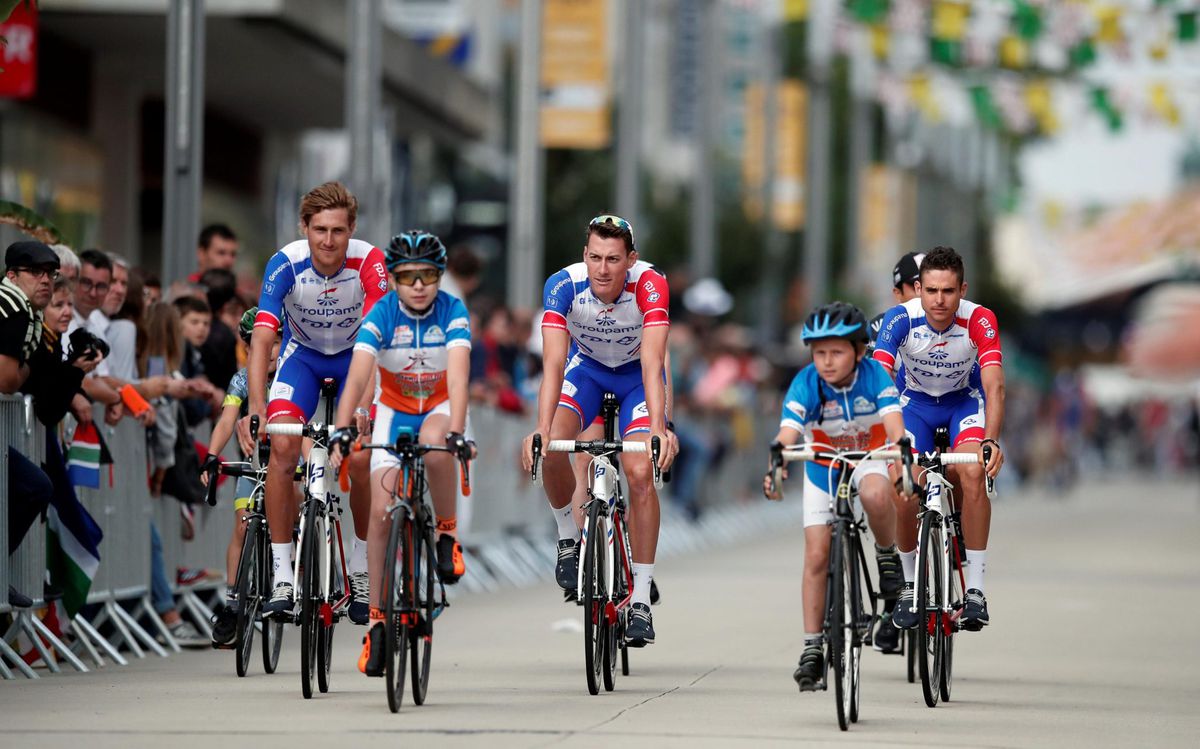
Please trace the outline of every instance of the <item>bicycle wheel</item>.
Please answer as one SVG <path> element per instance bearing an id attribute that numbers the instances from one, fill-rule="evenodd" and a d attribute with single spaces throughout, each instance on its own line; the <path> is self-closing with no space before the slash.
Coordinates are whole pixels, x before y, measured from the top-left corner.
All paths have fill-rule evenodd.
<path id="1" fill-rule="evenodd" d="M 617 573 L 619 582 L 617 588 L 618 592 L 617 599 L 622 601 L 629 593 L 632 577 L 631 569 L 627 565 L 631 564 L 631 548 L 623 512 L 616 515 L 620 519 L 619 532 L 616 537 L 620 539 L 622 553 L 615 558 L 619 561 Z M 629 649 L 625 642 L 625 632 L 628 621 L 628 605 L 619 615 L 616 626 L 615 638 L 620 651 L 621 669 L 622 675 L 628 676 L 630 672 L 629 667 Z"/>
<path id="2" fill-rule="evenodd" d="M 383 596 L 385 601 L 385 676 L 388 704 L 393 713 L 398 712 L 402 703 L 406 670 L 406 657 L 409 640 L 409 618 L 412 610 L 408 602 L 412 525 L 403 507 L 392 512 L 388 543 L 384 566 L 385 572 Z"/>
<path id="3" fill-rule="evenodd" d="M 305 513 L 301 544 L 301 576 L 298 593 L 301 599 L 300 619 L 301 639 L 301 684 L 303 697 L 308 700 L 312 697 L 314 676 L 317 669 L 317 653 L 320 622 L 319 579 L 317 545 L 318 539 L 316 500 L 309 498 Z"/>
<path id="4" fill-rule="evenodd" d="M 239 677 L 244 677 L 248 671 L 252 651 L 256 620 L 261 600 L 260 591 L 265 589 L 261 581 L 260 544 L 258 538 L 261 529 L 260 520 L 252 519 L 247 523 L 236 578 L 237 612 L 235 642 L 235 658 L 236 672 Z"/>
<path id="5" fill-rule="evenodd" d="M 942 541 L 942 519 L 936 512 L 928 511 L 922 515 L 919 537 L 916 601 L 922 613 L 916 629 L 917 655 L 923 695 L 927 706 L 936 707 L 940 696 L 941 664 L 943 632 L 941 619 L 942 577 L 944 547 Z"/>
<path id="6" fill-rule="evenodd" d="M 942 648 L 940 692 L 942 701 L 951 701 L 953 657 L 955 634 L 959 629 L 959 621 L 964 603 L 963 580 L 961 566 L 962 557 L 965 553 L 965 549 L 961 544 L 961 533 L 955 525 L 956 534 L 952 537 L 952 547 L 950 551 L 950 566 L 948 592 L 948 599 L 951 612 L 947 626 L 944 630 Z"/>
<path id="7" fill-rule="evenodd" d="M 284 627 L 284 623 L 280 617 L 260 618 L 263 667 L 267 674 L 273 674 L 276 670 L 280 656 Z M 259 548 L 258 555 L 260 589 L 265 593 L 273 589 L 272 569 L 273 563 L 270 546 L 269 531 L 263 520 L 259 519 L 260 530 L 257 535 Z"/>
<path id="8" fill-rule="evenodd" d="M 595 695 L 599 693 L 604 647 L 606 614 L 604 610 L 606 601 L 604 593 L 604 546 L 600 520 L 602 516 L 601 502 L 593 500 L 589 509 L 588 524 L 585 528 L 584 568 L 583 573 L 583 610 L 586 678 L 589 693 Z"/>
<path id="9" fill-rule="evenodd" d="M 437 587 L 434 533 L 427 520 L 423 532 L 414 534 L 415 585 L 414 592 L 417 598 L 415 625 L 409 632 L 412 643 L 411 668 L 413 700 L 418 705 L 424 704 L 430 679 L 433 629 L 436 604 L 436 593 Z"/>
<path id="10" fill-rule="evenodd" d="M 317 662 L 317 679 L 319 692 L 324 693 L 329 692 L 334 627 L 335 622 L 329 602 L 339 600 L 341 596 L 337 582 L 338 576 L 332 546 L 328 546 L 329 559 L 328 586 L 329 594 L 327 599 L 323 593 L 319 602 Z M 327 544 L 325 532 L 320 541 Z"/>
<path id="11" fill-rule="evenodd" d="M 849 596 L 845 568 L 845 559 L 842 549 L 845 544 L 844 528 L 838 524 L 834 529 L 830 553 L 829 587 L 830 597 L 826 604 L 828 612 L 827 658 L 827 670 L 831 667 L 834 675 L 835 697 L 838 723 L 841 730 L 848 730 L 851 688 L 849 683 L 851 634 L 853 619 L 849 604 Z"/>
<path id="12" fill-rule="evenodd" d="M 846 584 L 849 621 L 856 623 L 848 630 L 849 718 L 851 723 L 856 723 L 859 718 L 861 703 L 861 657 L 865 631 L 872 625 L 874 616 L 865 614 L 863 604 L 867 597 L 863 588 L 863 569 L 859 563 L 859 537 L 855 535 L 850 537 L 850 543 L 843 544 L 843 565 Z"/>
<path id="13" fill-rule="evenodd" d="M 904 645 L 906 653 L 906 676 L 908 683 L 915 683 L 916 679 L 916 634 L 915 630 L 906 630 L 902 632 L 904 639 Z"/>

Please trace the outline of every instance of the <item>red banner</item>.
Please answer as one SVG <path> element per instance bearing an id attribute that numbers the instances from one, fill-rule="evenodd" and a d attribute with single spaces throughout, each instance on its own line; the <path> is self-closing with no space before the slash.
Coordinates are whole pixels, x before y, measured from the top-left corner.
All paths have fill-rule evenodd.
<path id="1" fill-rule="evenodd" d="M 0 34 L 6 41 L 0 52 L 0 97 L 25 99 L 34 95 L 36 89 L 37 35 L 37 25 L 36 6 L 32 3 L 21 2 L 13 11 L 9 19 L 0 25 Z"/>

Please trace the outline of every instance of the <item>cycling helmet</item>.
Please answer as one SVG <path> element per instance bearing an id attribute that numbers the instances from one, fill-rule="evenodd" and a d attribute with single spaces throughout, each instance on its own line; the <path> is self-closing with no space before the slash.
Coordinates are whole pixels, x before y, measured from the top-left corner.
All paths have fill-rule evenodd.
<path id="1" fill-rule="evenodd" d="M 867 322 L 864 315 L 856 306 L 844 302 L 836 301 L 816 308 L 806 319 L 801 335 L 802 341 L 807 344 L 824 339 L 840 338 L 855 343 L 867 343 L 869 339 Z"/>
<path id="2" fill-rule="evenodd" d="M 446 266 L 447 250 L 439 238 L 432 234 L 419 230 L 413 230 L 393 236 L 384 254 L 386 265 L 389 271 L 404 263 L 429 263 L 443 271 Z"/>
<path id="3" fill-rule="evenodd" d="M 258 313 L 258 306 L 248 308 L 241 318 L 238 331 L 240 339 L 249 346 L 252 333 L 254 329 L 256 317 Z"/>

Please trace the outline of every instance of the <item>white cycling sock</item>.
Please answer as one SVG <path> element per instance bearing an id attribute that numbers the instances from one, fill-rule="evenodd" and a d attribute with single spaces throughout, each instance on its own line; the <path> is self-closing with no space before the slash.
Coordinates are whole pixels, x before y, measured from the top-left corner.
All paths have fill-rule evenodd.
<path id="1" fill-rule="evenodd" d="M 824 633 L 820 632 L 816 633 L 804 633 L 804 646 L 806 649 L 812 647 L 823 647 L 825 639 Z"/>
<path id="2" fill-rule="evenodd" d="M 273 579 L 275 584 L 284 583 L 294 584 L 293 565 L 293 545 L 290 541 L 283 543 L 271 543 L 273 562 Z"/>
<path id="3" fill-rule="evenodd" d="M 568 539 L 578 541 L 581 535 L 581 530 L 577 525 L 574 516 L 573 506 L 570 503 L 563 508 L 550 508 L 553 514 L 558 528 L 558 534 L 559 540 L 566 540 Z"/>
<path id="4" fill-rule="evenodd" d="M 913 583 L 915 580 L 915 567 L 916 563 L 917 549 L 915 548 L 910 551 L 899 551 L 904 579 L 906 583 Z"/>
<path id="5" fill-rule="evenodd" d="M 967 549 L 964 567 L 966 586 L 968 590 L 973 588 L 978 590 L 982 593 L 984 589 L 984 576 L 986 568 L 986 550 L 975 550 Z"/>
<path id="6" fill-rule="evenodd" d="M 654 567 L 654 563 L 646 564 L 635 563 L 632 564 L 634 583 L 632 598 L 632 603 L 642 603 L 649 607 L 650 604 L 650 586 Z"/>
<path id="7" fill-rule="evenodd" d="M 355 535 L 353 540 L 352 551 L 349 559 L 347 563 L 349 574 L 362 573 L 366 573 L 368 569 L 367 554 L 367 541 L 359 538 Z"/>

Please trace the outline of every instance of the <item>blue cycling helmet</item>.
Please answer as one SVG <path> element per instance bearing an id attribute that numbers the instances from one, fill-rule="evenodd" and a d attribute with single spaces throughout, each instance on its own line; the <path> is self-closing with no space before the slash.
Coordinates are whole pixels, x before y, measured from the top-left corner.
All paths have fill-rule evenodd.
<path id="1" fill-rule="evenodd" d="M 838 301 L 817 307 L 806 319 L 801 335 L 802 341 L 809 345 L 818 340 L 838 338 L 850 341 L 852 343 L 867 343 L 869 339 L 867 322 L 863 313 L 854 305 Z"/>
<path id="2" fill-rule="evenodd" d="M 403 263 L 428 263 L 443 271 L 446 267 L 447 251 L 444 245 L 436 235 L 420 230 L 413 230 L 393 236 L 384 254 L 387 268 L 390 271 Z"/>

